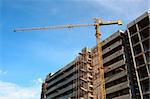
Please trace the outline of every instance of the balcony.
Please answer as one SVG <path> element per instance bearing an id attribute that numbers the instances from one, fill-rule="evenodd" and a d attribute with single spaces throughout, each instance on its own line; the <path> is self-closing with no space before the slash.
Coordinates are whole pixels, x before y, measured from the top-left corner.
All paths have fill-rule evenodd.
<path id="1" fill-rule="evenodd" d="M 117 97 L 111 99 L 130 99 L 130 95 L 128 93 L 127 95 L 124 95 Z"/>
<path id="2" fill-rule="evenodd" d="M 103 55 L 109 52 L 115 48 L 120 45 L 122 45 L 122 40 L 120 40 L 116 42 L 103 50 Z"/>
<path id="3" fill-rule="evenodd" d="M 52 86 L 46 93 L 47 95 L 50 91 L 51 92 L 65 85 L 73 80 L 78 76 L 76 75 L 74 76 L 73 76 L 67 80 L 65 80 L 65 81 L 60 83 L 55 86 Z"/>
<path id="4" fill-rule="evenodd" d="M 114 59 L 119 56 L 123 54 L 124 53 L 123 49 L 122 49 L 118 51 L 103 59 L 103 64 L 104 64 L 112 60 L 113 59 Z"/>
<path id="5" fill-rule="evenodd" d="M 127 81 L 122 83 L 121 83 L 106 89 L 106 93 L 109 94 L 120 90 L 124 89 L 128 87 L 128 82 Z"/>
<path id="6" fill-rule="evenodd" d="M 55 83 L 59 82 L 61 80 L 66 78 L 67 76 L 76 71 L 75 67 L 74 69 L 70 70 L 70 71 L 65 73 L 59 77 L 59 78 L 54 80 L 49 83 L 48 82 L 48 87 L 54 85 L 55 87 Z"/>
<path id="7" fill-rule="evenodd" d="M 67 88 L 63 88 L 63 89 L 56 91 L 58 92 L 51 95 L 48 97 L 46 98 L 49 99 L 53 98 L 61 94 L 63 94 L 63 93 L 68 91 L 71 90 L 76 87 L 75 83 L 74 85 L 71 84 L 70 86 L 69 84 Z"/>
<path id="8" fill-rule="evenodd" d="M 106 82 L 107 83 L 108 83 L 115 80 L 120 78 L 126 75 L 127 75 L 127 73 L 123 71 L 121 72 L 116 74 L 111 77 L 109 77 L 105 78 Z"/>
<path id="9" fill-rule="evenodd" d="M 111 65 L 109 65 L 109 66 L 105 68 L 105 73 L 106 73 L 115 69 L 125 64 L 125 61 L 123 60 L 121 60 Z"/>
<path id="10" fill-rule="evenodd" d="M 120 36 L 120 30 L 118 33 L 118 31 L 112 35 L 108 38 L 102 42 L 102 46 L 106 45 L 107 44 L 113 40 Z"/>

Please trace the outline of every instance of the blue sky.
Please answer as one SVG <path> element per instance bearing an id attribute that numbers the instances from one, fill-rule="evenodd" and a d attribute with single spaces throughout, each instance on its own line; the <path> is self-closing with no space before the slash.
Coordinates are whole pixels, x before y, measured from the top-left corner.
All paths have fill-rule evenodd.
<path id="1" fill-rule="evenodd" d="M 103 40 L 119 29 L 125 30 L 127 24 L 140 15 L 145 12 L 148 11 L 150 2 L 147 0 L 0 0 L 0 11 L 1 9 L 0 18 L 0 72 L 0 83 L 4 86 L 8 85 L 18 91 L 18 96 L 10 95 L 16 99 L 23 99 L 19 97 L 21 90 L 19 89 L 26 89 L 27 95 L 29 90 L 39 88 L 41 81 L 47 74 L 51 72 L 55 72 L 76 57 L 82 48 L 86 46 L 91 48 L 96 44 L 94 34 L 95 32 L 94 27 L 78 28 L 69 29 L 51 30 L 40 31 L 20 32 L 13 32 L 13 29 L 18 28 L 22 28 L 39 27 L 55 25 L 76 24 L 90 24 L 94 22 L 93 18 L 97 17 L 106 20 L 116 20 L 120 19 L 124 22 L 123 26 L 117 26 L 117 25 L 101 27 L 102 37 Z M 25 97 L 25 99 L 34 99 L 39 92 L 40 91 L 33 93 L 33 96 L 29 97 Z M 9 99 L 5 93 L 0 93 L 0 99 Z M 1 86 L 0 90 L 2 90 Z"/>

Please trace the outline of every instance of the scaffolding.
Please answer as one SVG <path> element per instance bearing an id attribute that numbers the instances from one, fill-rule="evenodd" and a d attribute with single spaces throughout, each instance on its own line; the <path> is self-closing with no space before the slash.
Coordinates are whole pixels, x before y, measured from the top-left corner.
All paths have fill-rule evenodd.
<path id="1" fill-rule="evenodd" d="M 91 63 L 90 53 L 87 48 L 85 48 L 81 51 L 83 52 L 78 54 L 81 55 L 76 59 L 75 70 L 76 68 L 76 73 L 77 75 L 75 79 L 76 79 L 74 83 L 76 85 L 75 88 L 75 97 L 73 98 L 78 99 L 93 99 L 93 77 Z"/>

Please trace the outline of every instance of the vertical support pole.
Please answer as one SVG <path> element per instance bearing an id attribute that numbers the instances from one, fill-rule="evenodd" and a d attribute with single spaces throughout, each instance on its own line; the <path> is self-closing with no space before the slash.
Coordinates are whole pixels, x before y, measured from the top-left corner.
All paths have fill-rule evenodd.
<path id="1" fill-rule="evenodd" d="M 99 99 L 106 99 L 106 95 L 105 84 L 104 71 L 103 61 L 102 54 L 102 43 L 100 41 L 101 38 L 99 37 L 101 37 L 100 30 L 99 31 L 100 26 L 98 22 L 96 25 L 95 23 L 96 35 L 95 33 L 97 44 L 97 49 L 98 55 L 98 59 L 99 69 L 98 67 L 99 71 L 100 75 L 99 73 L 100 77 L 100 92 L 101 98 Z"/>
<path id="2" fill-rule="evenodd" d="M 79 65 L 78 67 L 79 63 L 79 59 L 80 61 L 79 56 L 76 62 L 76 92 L 75 99 L 78 99 L 79 89 L 78 91 L 79 87 L 78 89 L 79 85 L 79 80 L 78 82 L 79 78 L 78 80 L 79 74 L 78 69 Z"/>
<path id="3" fill-rule="evenodd" d="M 80 86 L 79 78 L 80 76 L 79 72 L 80 74 L 79 70 L 80 60 L 80 56 L 77 64 L 77 75 L 78 73 L 77 80 L 77 99 L 79 99 Z"/>

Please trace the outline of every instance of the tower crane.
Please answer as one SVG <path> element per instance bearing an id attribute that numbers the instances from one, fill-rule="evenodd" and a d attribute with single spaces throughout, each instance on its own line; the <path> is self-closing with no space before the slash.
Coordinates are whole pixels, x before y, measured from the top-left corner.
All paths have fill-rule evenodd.
<path id="1" fill-rule="evenodd" d="M 101 34 L 99 28 L 100 30 L 100 26 L 107 25 L 111 25 L 115 24 L 122 25 L 122 21 L 121 20 L 115 21 L 103 21 L 102 19 L 94 18 L 95 22 L 92 24 L 79 24 L 67 25 L 53 26 L 41 27 L 25 28 L 15 29 L 14 32 L 21 32 L 25 31 L 40 30 L 45 30 L 54 29 L 69 28 L 74 28 L 83 27 L 94 26 L 96 31 L 95 35 L 96 37 L 97 46 L 95 47 L 97 47 L 98 55 L 98 60 L 99 68 L 98 68 L 100 75 L 99 73 L 100 77 L 100 90 L 99 88 L 100 92 L 100 97 L 96 98 L 99 99 L 106 99 L 106 94 L 105 85 L 104 70 L 103 62 L 102 53 L 102 43 L 100 42 L 101 38 Z"/>

